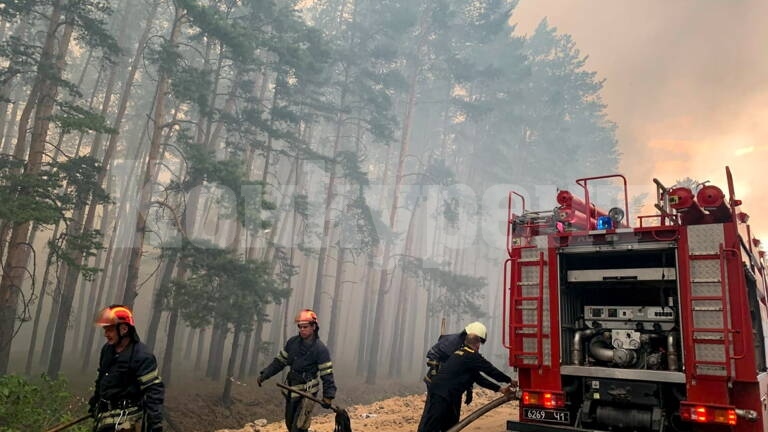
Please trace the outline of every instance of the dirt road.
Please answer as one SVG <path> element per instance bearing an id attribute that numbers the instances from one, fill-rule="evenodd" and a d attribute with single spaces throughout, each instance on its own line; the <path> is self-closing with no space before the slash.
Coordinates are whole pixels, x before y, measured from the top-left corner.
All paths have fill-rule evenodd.
<path id="1" fill-rule="evenodd" d="M 424 406 L 425 394 L 392 398 L 366 405 L 347 407 L 351 420 L 353 432 L 415 432 Z M 494 410 L 464 429 L 465 432 L 505 432 L 506 420 L 517 417 L 517 402 L 513 401 Z M 280 422 L 268 424 L 264 426 L 256 426 L 265 422 L 261 421 L 249 424 L 241 429 L 224 429 L 216 432 L 285 432 L 285 426 Z M 473 403 L 469 406 L 463 405 L 462 418 L 466 415 L 499 396 L 499 394 L 484 390 L 476 390 Z M 314 419 L 310 430 L 316 432 L 333 432 L 334 420 L 334 414 L 317 415 Z M 316 413 L 320 414 L 320 408 L 316 408 Z"/>

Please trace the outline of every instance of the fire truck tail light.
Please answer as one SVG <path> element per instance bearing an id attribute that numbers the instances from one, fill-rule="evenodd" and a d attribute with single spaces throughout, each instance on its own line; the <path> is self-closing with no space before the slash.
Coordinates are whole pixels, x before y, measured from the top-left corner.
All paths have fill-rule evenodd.
<path id="1" fill-rule="evenodd" d="M 734 408 L 718 406 L 692 405 L 681 405 L 680 411 L 680 415 L 683 420 L 691 422 L 704 423 L 715 423 L 731 425 L 736 425 L 737 419 L 736 411 Z"/>
<path id="2" fill-rule="evenodd" d="M 547 408 L 563 408 L 565 405 L 565 401 L 564 394 L 559 392 L 528 391 L 523 391 L 521 400 L 523 405 L 544 407 Z"/>

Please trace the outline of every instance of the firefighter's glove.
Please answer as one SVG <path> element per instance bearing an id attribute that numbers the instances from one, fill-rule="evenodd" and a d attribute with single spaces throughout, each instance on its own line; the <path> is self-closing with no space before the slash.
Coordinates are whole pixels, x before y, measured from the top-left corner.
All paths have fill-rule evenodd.
<path id="1" fill-rule="evenodd" d="M 427 362 L 428 370 L 427 375 L 430 379 L 436 375 L 438 371 L 439 367 L 439 362 L 438 362 L 434 360 L 430 360 L 428 361 Z"/>
<path id="2" fill-rule="evenodd" d="M 262 376 L 261 375 L 256 379 L 258 380 L 256 380 L 259 387 L 261 387 L 263 383 L 264 380 Z"/>
<path id="3" fill-rule="evenodd" d="M 331 405 L 333 398 L 325 397 L 323 399 L 322 397 L 322 402 L 321 406 L 326 409 L 331 409 Z"/>
<path id="4" fill-rule="evenodd" d="M 473 399 L 473 393 L 472 389 L 468 389 L 465 394 L 464 402 L 466 405 L 470 405 L 472 403 Z"/>
<path id="5" fill-rule="evenodd" d="M 91 397 L 88 403 L 88 413 L 91 417 L 95 418 L 97 414 L 97 409 L 96 411 L 97 404 L 97 400 L 94 395 L 94 397 Z"/>

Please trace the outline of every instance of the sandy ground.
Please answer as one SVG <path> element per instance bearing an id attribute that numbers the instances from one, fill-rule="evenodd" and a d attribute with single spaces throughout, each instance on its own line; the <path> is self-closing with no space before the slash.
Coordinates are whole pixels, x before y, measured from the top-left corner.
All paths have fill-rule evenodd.
<path id="1" fill-rule="evenodd" d="M 425 394 L 397 397 L 390 398 L 367 405 L 357 405 L 348 407 L 353 432 L 415 432 L 424 406 Z M 467 432 L 505 432 L 507 419 L 517 419 L 517 402 L 513 401 L 492 411 L 476 421 L 463 430 Z M 285 432 L 285 425 L 281 422 L 267 423 L 262 419 L 255 419 L 255 421 L 246 425 L 241 429 L 222 429 L 216 432 Z M 324 414 L 328 412 L 316 407 L 316 413 L 310 430 L 314 432 L 333 432 L 334 422 L 334 413 Z M 486 390 L 475 390 L 475 396 L 473 402 L 469 406 L 463 405 L 462 418 L 500 395 Z"/>

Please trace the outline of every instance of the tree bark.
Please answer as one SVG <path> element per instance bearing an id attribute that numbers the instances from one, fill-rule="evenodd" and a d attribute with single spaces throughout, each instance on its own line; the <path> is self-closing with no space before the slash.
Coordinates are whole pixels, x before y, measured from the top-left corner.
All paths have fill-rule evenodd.
<path id="1" fill-rule="evenodd" d="M 123 301 L 125 305 L 132 306 L 137 294 L 138 281 L 146 227 L 146 215 L 149 209 L 151 198 L 151 188 L 153 180 L 153 173 L 160 151 L 165 114 L 165 104 L 170 82 L 170 76 L 161 68 L 159 73 L 154 105 L 152 136 L 150 142 L 150 148 L 139 197 L 137 220 L 127 271 Z M 182 7 L 176 6 L 174 19 L 168 43 L 174 47 L 181 32 L 181 21 L 183 13 Z"/>
<path id="2" fill-rule="evenodd" d="M 35 105 L 35 119 L 32 130 L 29 155 L 25 170 L 27 174 L 36 175 L 41 171 L 46 139 L 55 100 L 58 93 L 57 82 L 47 77 L 60 77 L 66 53 L 54 53 L 57 35 L 64 6 L 64 0 L 55 0 L 53 3 L 45 39 L 38 66 L 34 87 L 40 88 Z M 30 223 L 26 222 L 13 227 L 8 252 L 0 285 L 0 375 L 7 373 L 12 340 L 16 331 L 16 314 L 21 286 L 26 270 L 30 249 L 28 242 Z M 20 127 L 20 139 L 17 143 L 17 151 L 24 147 L 26 132 Z M 61 37 L 62 43 L 71 36 L 71 25 L 65 25 Z"/>
<path id="3" fill-rule="evenodd" d="M 366 372 L 368 365 L 368 359 L 370 324 L 371 301 L 373 294 L 370 288 L 374 286 L 374 280 L 376 273 L 374 267 L 373 252 L 369 252 L 364 278 L 364 294 L 363 301 L 360 313 L 360 330 L 357 347 L 356 375 L 363 376 Z"/>
<path id="4" fill-rule="evenodd" d="M 41 288 L 36 308 L 30 340 L 25 367 L 25 374 L 30 377 L 33 364 L 35 349 L 37 341 L 37 332 L 38 334 L 40 324 L 43 318 L 42 313 L 45 297 L 49 283 L 49 274 L 52 267 L 53 269 L 52 256 L 49 252 L 41 284 Z M 53 231 L 52 238 L 56 238 L 61 225 L 57 224 Z M 55 302 L 52 300 L 51 310 L 53 310 Z M 49 315 L 49 320 L 52 320 L 53 315 Z M 49 296 L 53 299 L 52 295 Z"/>
<path id="5" fill-rule="evenodd" d="M 232 387 L 235 377 L 235 369 L 242 330 L 238 327 L 236 327 L 234 333 L 227 369 L 222 397 L 222 400 L 225 407 L 230 407 L 232 404 Z"/>
<path id="6" fill-rule="evenodd" d="M 406 274 L 400 265 L 400 283 L 398 284 L 399 294 L 396 302 L 398 306 L 396 314 L 396 318 L 393 323 L 393 340 L 394 340 L 389 363 L 389 373 L 390 377 L 399 377 L 402 371 L 403 353 L 404 342 L 402 343 L 406 330 L 406 326 L 408 313 L 409 299 L 403 297 L 408 297 L 409 293 L 405 284 Z M 403 255 L 407 256 L 413 256 L 412 247 L 415 222 L 419 207 L 420 200 L 417 200 L 410 218 L 406 235 Z"/>
<path id="7" fill-rule="evenodd" d="M 223 352 L 224 341 L 226 338 L 226 330 L 224 324 L 217 320 L 214 322 L 209 349 L 206 376 L 214 380 L 218 380 L 221 373 L 221 367 Z"/>
<path id="8" fill-rule="evenodd" d="M 247 374 L 248 360 L 251 346 L 251 342 L 253 338 L 253 332 L 247 332 L 245 335 L 243 348 L 241 352 L 241 357 L 237 376 L 240 381 L 247 379 Z"/>
<path id="9" fill-rule="evenodd" d="M 197 371 L 201 369 L 202 365 L 206 330 L 205 328 L 201 328 L 198 332 L 197 346 L 194 366 L 194 370 Z"/>
<path id="10" fill-rule="evenodd" d="M 338 337 L 338 332 L 337 327 L 340 320 L 340 308 L 343 302 L 343 286 L 344 266 L 345 254 L 346 250 L 341 245 L 341 239 L 339 239 L 339 247 L 337 248 L 336 273 L 335 271 L 334 289 L 333 294 L 329 328 L 327 342 L 328 349 L 333 353 Z"/>
<path id="11" fill-rule="evenodd" d="M 192 355 L 192 349 L 194 345 L 195 339 L 195 330 L 187 325 L 186 330 L 187 330 L 183 356 L 184 359 L 190 359 Z"/>
<path id="12" fill-rule="evenodd" d="M 256 328 L 254 332 L 254 346 L 253 353 L 250 364 L 249 369 L 249 376 L 253 376 L 258 373 L 259 365 L 259 361 L 261 353 L 262 343 L 263 322 L 263 318 L 259 316 L 257 320 Z"/>
<path id="13" fill-rule="evenodd" d="M 393 197 L 389 215 L 389 227 L 394 233 L 399 197 L 399 191 L 403 176 L 403 170 L 405 158 L 408 153 L 411 126 L 416 95 L 419 68 L 418 61 L 414 59 L 409 78 L 409 89 L 403 123 L 400 152 L 395 180 Z M 373 320 L 372 340 L 380 340 L 382 335 L 382 326 L 384 321 L 388 280 L 389 276 L 387 268 L 391 257 L 391 242 L 385 242 L 379 288 L 377 294 L 376 307 Z M 366 384 L 374 385 L 376 381 L 380 343 L 372 343 L 370 350 L 368 367 L 366 377 Z"/>
<path id="14" fill-rule="evenodd" d="M 161 372 L 162 372 L 163 380 L 166 386 L 170 386 L 172 382 L 173 350 L 174 351 L 176 331 L 178 320 L 178 310 L 172 309 L 169 313 L 169 323 L 166 343 Z"/>
<path id="15" fill-rule="evenodd" d="M 56 276 L 56 280 L 51 297 L 52 299 L 52 305 L 45 329 L 42 349 L 40 359 L 40 365 L 46 367 L 50 360 L 53 341 L 53 337 L 57 320 L 56 319 L 61 303 L 61 286 L 60 282 L 63 276 L 61 267 L 59 267 Z"/>
<path id="16" fill-rule="evenodd" d="M 57 317 L 56 327 L 54 331 L 53 341 L 51 349 L 51 356 L 47 373 L 49 377 L 58 377 L 58 375 L 63 357 L 63 351 L 66 337 L 67 325 L 69 320 L 76 287 L 77 279 L 79 272 L 71 268 L 65 270 L 66 278 L 66 282 L 62 290 L 62 295 Z M 61 46 L 67 48 L 70 40 L 73 28 L 71 24 L 66 24 L 64 28 L 64 36 L 62 36 Z M 30 160 L 32 157 L 33 149 L 37 147 L 35 144 L 35 135 L 34 128 L 30 146 Z M 47 125 L 45 125 L 40 139 L 44 140 L 47 136 Z M 60 52 L 59 56 L 61 59 L 61 67 L 63 70 L 63 59 L 67 52 Z M 51 100 L 51 106 L 48 117 L 53 108 L 53 100 Z M 38 115 L 36 112 L 35 123 L 38 123 Z M 44 144 L 39 146 L 41 153 L 43 150 Z M 57 91 L 56 88 L 54 91 L 54 98 Z M 69 224 L 71 226 L 80 224 Z M 75 209 L 75 214 L 79 211 Z M 64 51 L 63 47 L 60 51 Z"/>
<path id="17" fill-rule="evenodd" d="M 88 298 L 88 303 L 85 312 L 86 320 L 82 329 L 82 334 L 83 346 L 81 352 L 88 352 L 92 350 L 94 328 L 88 317 L 96 311 L 98 303 L 97 302 L 101 295 L 96 278 L 90 281 L 91 292 Z M 99 229 L 101 233 L 105 233 L 108 229 L 113 219 L 112 215 L 113 205 L 104 206 L 104 212 L 102 216 Z M 94 266 L 99 267 L 102 273 L 106 273 L 107 269 L 101 262 L 107 259 L 105 256 L 105 249 L 100 249 L 95 257 Z"/>
<path id="18" fill-rule="evenodd" d="M 16 119 L 18 104 L 17 102 L 9 102 L 14 88 L 13 83 L 15 77 L 11 77 L 0 89 L 0 153 L 8 153 L 10 150 L 11 135 L 12 125 Z M 29 27 L 28 20 L 22 20 L 14 30 L 12 36 L 25 38 Z M 13 104 L 10 117 L 7 116 L 9 104 Z"/>
<path id="19" fill-rule="evenodd" d="M 323 230 L 321 238 L 321 244 L 318 256 L 313 303 L 313 307 L 315 311 L 320 312 L 322 304 L 322 293 L 325 275 L 325 265 L 328 249 L 331 225 L 331 217 L 332 205 L 335 198 L 336 168 L 336 160 L 338 152 L 340 148 L 343 125 L 345 118 L 344 109 L 346 105 L 346 101 L 349 82 L 349 69 L 345 66 L 343 86 L 341 90 L 339 106 L 339 110 L 336 117 L 334 141 L 331 155 L 332 159 L 324 207 L 324 215 Z"/>
<path id="20" fill-rule="evenodd" d="M 12 124 L 17 122 L 18 111 L 19 105 L 20 105 L 18 101 L 14 101 L 12 110 L 11 108 L 10 120 L 9 124 L 6 126 L 3 141 L 2 148 L 0 151 L 0 153 L 6 154 L 10 153 L 11 144 L 12 142 L 13 129 Z M 0 241 L 4 240 L 4 238 L 0 238 Z M 18 123 L 21 124 L 21 122 Z"/>
<path id="21" fill-rule="evenodd" d="M 151 316 L 147 330 L 146 339 L 146 344 L 150 350 L 154 352 L 156 343 L 159 326 L 163 310 L 163 301 L 162 290 L 169 286 L 171 282 L 171 278 L 176 265 L 178 254 L 178 249 L 173 249 L 165 260 L 163 271 L 156 286 L 153 299 L 152 310 Z"/>

